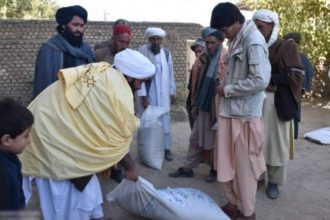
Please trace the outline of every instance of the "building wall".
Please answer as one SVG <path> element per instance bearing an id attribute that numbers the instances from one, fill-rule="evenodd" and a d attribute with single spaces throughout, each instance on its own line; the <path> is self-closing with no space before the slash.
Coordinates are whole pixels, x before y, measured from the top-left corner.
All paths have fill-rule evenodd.
<path id="1" fill-rule="evenodd" d="M 25 104 L 26 104 L 32 99 L 32 87 L 34 71 L 34 66 L 38 50 L 43 42 L 55 34 L 56 22 L 51 20 L 0 20 L 0 95 L 8 95 Z M 186 74 L 188 70 L 187 49 L 187 40 L 192 40 L 197 38 L 200 34 L 202 26 L 198 24 L 184 23 L 163 23 L 141 22 L 131 22 L 133 33 L 131 47 L 136 48 L 146 43 L 147 39 L 144 36 L 144 31 L 147 27 L 152 26 L 161 27 L 167 32 L 167 36 L 164 41 L 164 46 L 171 50 L 174 62 L 175 75 L 180 93 L 185 92 L 180 90 L 184 90 L 186 82 Z M 84 38 L 93 48 L 96 43 L 109 39 L 111 35 L 112 22 L 88 22 Z"/>

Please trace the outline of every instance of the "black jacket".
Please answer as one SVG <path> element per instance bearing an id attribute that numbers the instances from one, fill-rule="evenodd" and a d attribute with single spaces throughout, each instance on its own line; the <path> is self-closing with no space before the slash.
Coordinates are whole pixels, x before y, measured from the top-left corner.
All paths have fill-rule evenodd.
<path id="1" fill-rule="evenodd" d="M 22 182 L 21 163 L 18 158 L 15 154 L 11 154 L 0 150 L 0 210 L 17 210 L 25 208 L 25 199 L 22 187 Z"/>

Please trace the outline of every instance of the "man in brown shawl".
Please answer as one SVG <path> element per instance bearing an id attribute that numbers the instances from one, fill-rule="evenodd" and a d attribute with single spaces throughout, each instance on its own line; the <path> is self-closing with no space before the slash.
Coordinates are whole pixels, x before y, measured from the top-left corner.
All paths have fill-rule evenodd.
<path id="1" fill-rule="evenodd" d="M 292 132 L 292 120 L 300 102 L 301 94 L 301 88 L 304 76 L 304 72 L 297 46 L 293 39 L 285 40 L 278 38 L 279 21 L 277 13 L 272 11 L 262 9 L 257 11 L 253 16 L 253 20 L 259 30 L 265 38 L 269 48 L 269 57 L 272 69 L 270 82 L 266 90 L 266 97 L 263 108 L 263 114 L 265 126 L 265 143 L 262 149 L 267 167 L 268 180 L 267 191 L 267 196 L 271 199 L 276 199 L 279 195 L 278 184 L 283 184 L 286 179 L 286 166 L 289 159 L 290 145 L 293 139 Z M 260 180 L 259 183 L 263 183 L 264 180 Z"/>

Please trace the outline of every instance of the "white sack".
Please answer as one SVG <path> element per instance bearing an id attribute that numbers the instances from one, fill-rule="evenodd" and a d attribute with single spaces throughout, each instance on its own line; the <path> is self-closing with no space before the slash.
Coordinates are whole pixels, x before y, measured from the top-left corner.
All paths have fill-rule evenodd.
<path id="1" fill-rule="evenodd" d="M 213 199 L 204 193 L 198 190 L 190 188 L 176 188 L 172 189 L 170 188 L 159 190 L 155 189 L 151 183 L 141 177 L 140 176 L 136 182 L 125 179 L 111 192 L 107 196 L 107 201 L 114 202 L 119 206 L 127 211 L 143 217 L 158 220 L 199 220 L 203 219 L 212 220 L 230 220 L 228 217 L 214 201 Z"/>
<path id="2" fill-rule="evenodd" d="M 161 170 L 164 160 L 164 135 L 163 130 L 161 124 L 158 119 L 162 115 L 168 111 L 164 107 L 160 107 L 154 106 L 149 105 L 143 113 L 141 117 L 140 125 L 137 136 L 138 152 L 141 159 L 144 164 L 154 169 Z"/>

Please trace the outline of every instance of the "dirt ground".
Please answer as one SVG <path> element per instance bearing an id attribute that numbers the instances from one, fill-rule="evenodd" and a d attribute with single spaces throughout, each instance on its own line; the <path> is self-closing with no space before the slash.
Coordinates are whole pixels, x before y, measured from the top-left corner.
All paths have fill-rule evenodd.
<path id="1" fill-rule="evenodd" d="M 316 144 L 303 138 L 303 133 L 325 127 L 330 125 L 330 109 L 327 107 L 326 102 L 315 101 L 312 103 L 303 102 L 302 107 L 302 121 L 300 125 L 299 139 L 295 141 L 295 159 L 289 162 L 287 183 L 280 187 L 280 197 L 276 200 L 269 200 L 265 194 L 265 187 L 260 188 L 257 194 L 257 198 L 256 211 L 258 220 L 330 220 L 330 146 Z M 175 158 L 173 162 L 165 162 L 161 171 L 159 171 L 148 168 L 141 163 L 137 155 L 136 144 L 132 146 L 131 151 L 139 170 L 140 175 L 151 182 L 158 189 L 169 187 L 173 188 L 180 187 L 188 187 L 200 190 L 208 194 L 221 206 L 226 203 L 220 183 L 207 183 L 203 180 L 207 175 L 209 171 L 208 167 L 204 164 L 194 170 L 195 174 L 194 178 L 169 178 L 168 173 L 174 171 L 183 163 L 188 146 L 188 140 L 190 132 L 188 122 L 173 122 L 172 126 L 173 138 L 173 151 Z M 132 215 L 114 204 L 110 204 L 104 197 L 104 202 L 103 206 L 106 219 L 110 218 L 114 220 L 140 220 L 145 219 L 140 217 Z M 118 184 L 110 179 L 106 180 L 101 180 L 101 184 L 104 196 Z M 35 194 L 29 205 L 28 210 L 36 210 L 39 206 L 37 197 Z"/>

